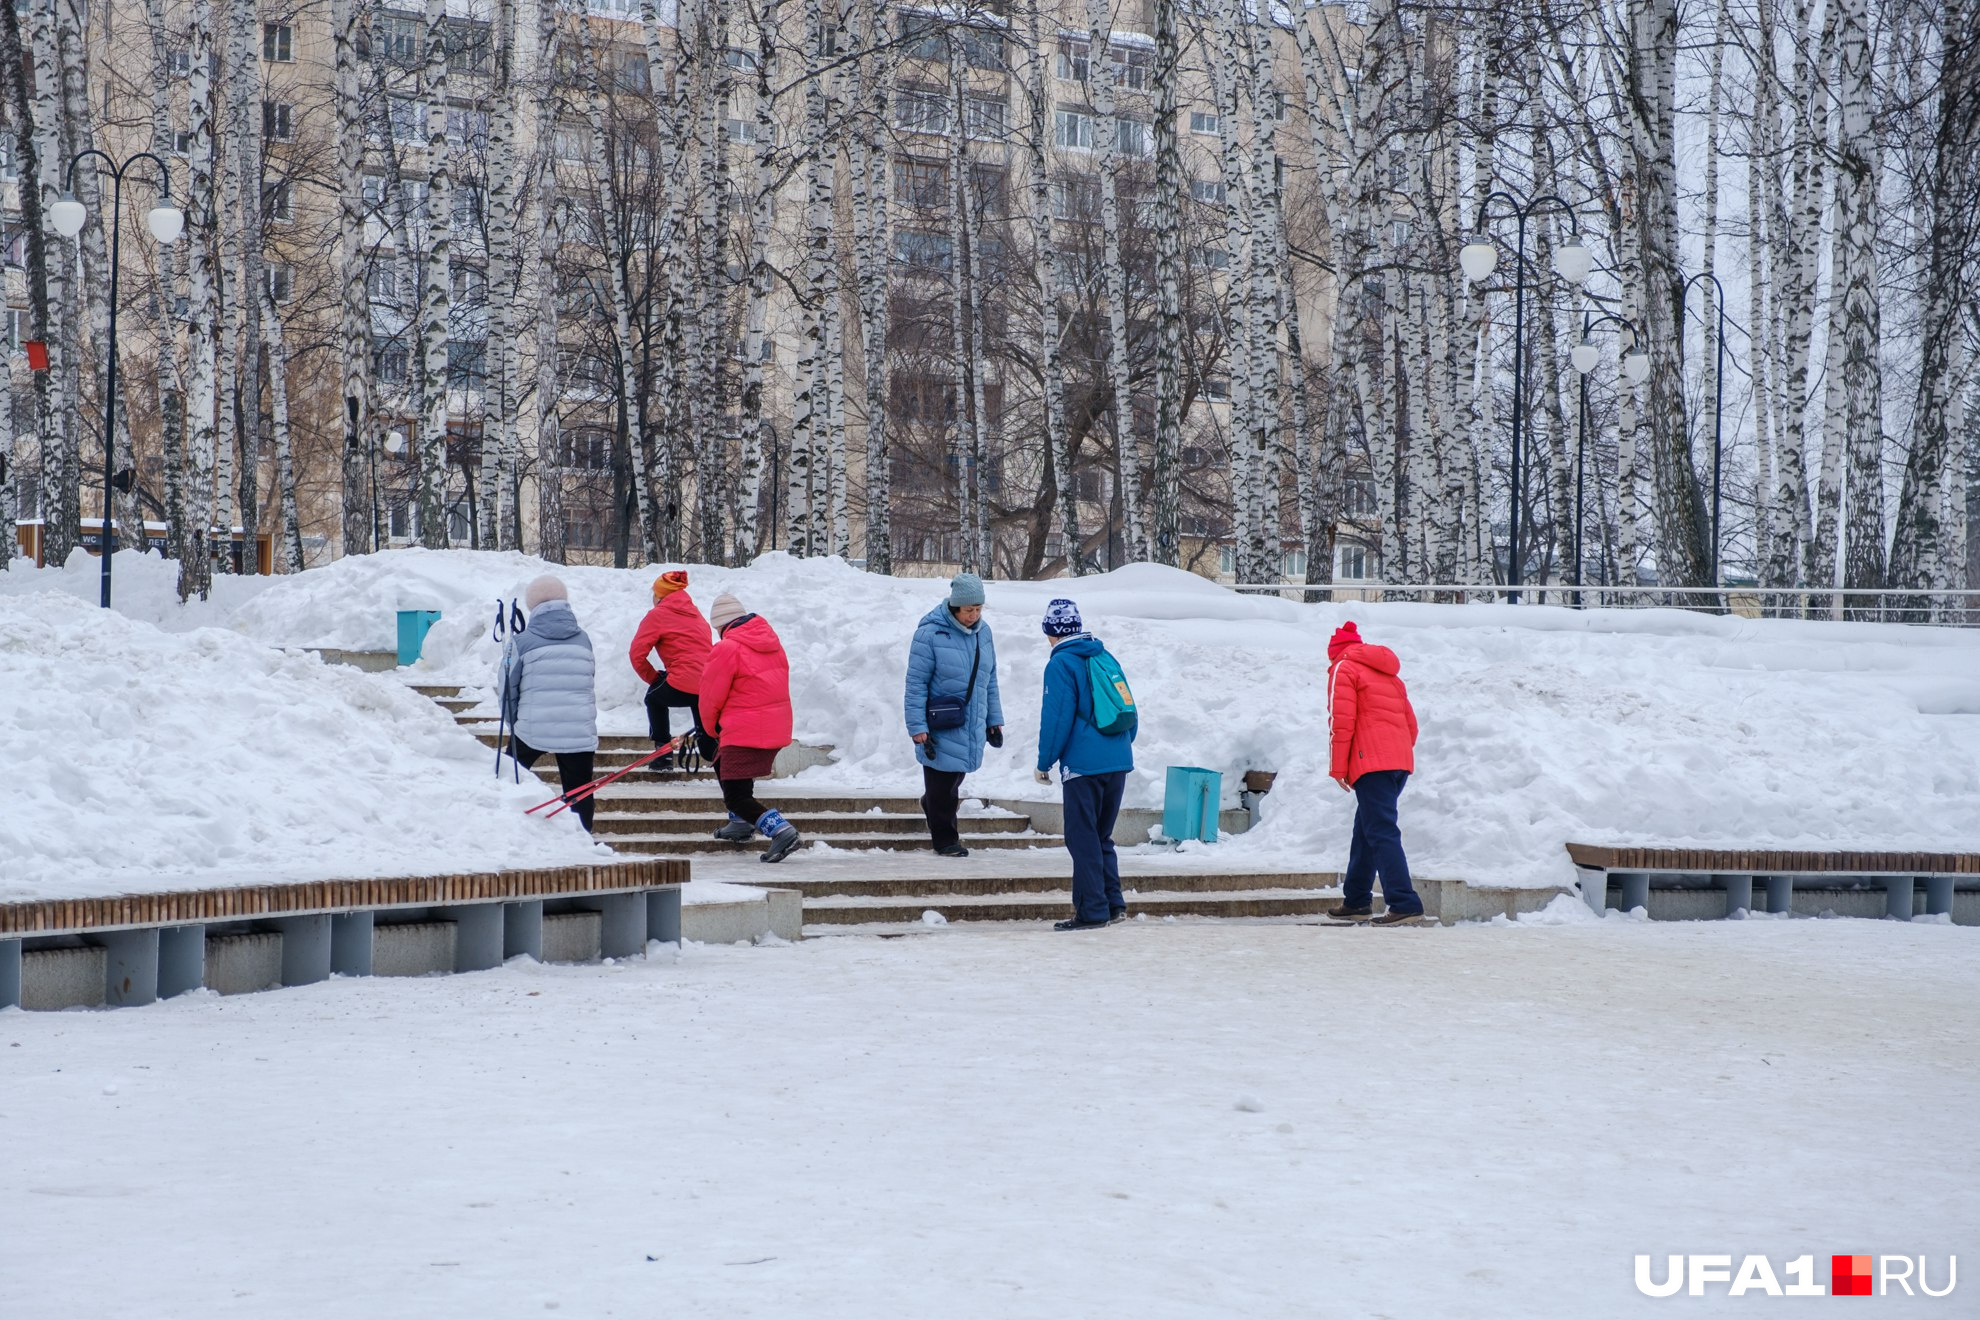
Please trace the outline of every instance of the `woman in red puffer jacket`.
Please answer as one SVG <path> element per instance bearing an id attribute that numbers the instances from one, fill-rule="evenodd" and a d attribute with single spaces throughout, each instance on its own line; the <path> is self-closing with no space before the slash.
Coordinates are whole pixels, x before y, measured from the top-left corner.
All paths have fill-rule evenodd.
<path id="1" fill-rule="evenodd" d="M 1373 884 L 1379 874 L 1387 911 L 1373 922 L 1378 925 L 1412 924 L 1422 920 L 1423 906 L 1411 883 L 1397 820 L 1397 800 L 1414 766 L 1413 749 L 1419 728 L 1406 689 L 1399 677 L 1400 660 L 1391 649 L 1364 644 L 1352 620 L 1336 631 L 1329 643 L 1330 774 L 1344 789 L 1356 793 L 1357 805 L 1347 870 L 1343 878 L 1343 902 L 1328 913 L 1339 920 L 1371 919 Z"/>
<path id="2" fill-rule="evenodd" d="M 771 841 L 760 861 L 779 862 L 800 844 L 799 832 L 777 810 L 766 808 L 754 797 L 755 780 L 773 775 L 776 753 L 792 741 L 794 722 L 789 686 L 789 665 L 779 637 L 764 619 L 745 610 L 732 594 L 723 593 L 712 603 L 711 618 L 719 637 L 702 672 L 699 708 L 703 726 L 717 738 L 716 772 L 730 819 L 715 836 L 729 842 L 744 843 L 758 830 Z"/>
<path id="3" fill-rule="evenodd" d="M 634 670 L 648 686 L 644 699 L 652 742 L 657 749 L 672 740 L 669 708 L 684 707 L 689 711 L 702 758 L 712 758 L 715 744 L 703 729 L 698 707 L 702 671 L 711 649 L 710 626 L 687 593 L 688 575 L 683 569 L 664 573 L 652 583 L 653 605 L 638 628 L 628 654 Z M 675 769 L 675 755 L 669 752 L 653 766 L 657 773 Z M 651 659 L 656 650 L 663 668 L 656 669 Z"/>

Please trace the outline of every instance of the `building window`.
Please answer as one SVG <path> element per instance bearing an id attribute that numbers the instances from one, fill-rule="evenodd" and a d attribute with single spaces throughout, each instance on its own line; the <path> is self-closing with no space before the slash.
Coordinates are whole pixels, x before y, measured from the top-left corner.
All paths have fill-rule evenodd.
<path id="1" fill-rule="evenodd" d="M 1354 477 L 1345 482 L 1344 501 L 1348 515 L 1352 517 L 1373 517 L 1377 510 L 1376 488 L 1373 480 L 1366 477 Z"/>
<path id="2" fill-rule="evenodd" d="M 942 162 L 911 158 L 896 159 L 893 166 L 894 199 L 898 204 L 923 209 L 934 209 L 946 206 L 948 198 L 948 167 Z"/>
<path id="3" fill-rule="evenodd" d="M 395 340 L 381 340 L 374 343 L 375 371 L 380 383 L 391 385 L 405 385 L 409 369 L 409 352 L 405 343 Z"/>
<path id="4" fill-rule="evenodd" d="M 967 112 L 966 131 L 969 137 L 980 140 L 1003 140 L 1008 134 L 1008 105 L 1006 101 L 972 97 L 966 101 Z"/>
<path id="5" fill-rule="evenodd" d="M 486 301 L 487 288 L 485 271 L 478 267 L 468 266 L 457 266 L 451 270 L 451 299 L 456 305 L 479 306 Z"/>
<path id="6" fill-rule="evenodd" d="M 1213 206 L 1222 206 L 1226 204 L 1226 185 L 1220 181 L 1192 179 L 1190 185 L 1191 196 L 1197 202 Z"/>
<path id="7" fill-rule="evenodd" d="M 402 67 L 415 67 L 423 62 L 422 21 L 417 17 L 400 14 L 384 14 L 377 21 L 385 58 L 389 63 Z"/>
<path id="8" fill-rule="evenodd" d="M 443 39 L 447 52 L 449 72 L 473 75 L 483 72 L 486 68 L 490 49 L 490 28 L 486 23 L 449 20 L 443 29 Z M 641 56 L 640 63 L 643 72 L 645 59 Z"/>
<path id="9" fill-rule="evenodd" d="M 1192 133 L 1214 136 L 1220 134 L 1220 123 L 1219 116 L 1212 112 L 1192 111 L 1190 115 L 1190 129 Z"/>
<path id="10" fill-rule="evenodd" d="M 1100 210 L 1100 189 L 1098 181 L 1090 178 L 1070 178 L 1054 181 L 1052 187 L 1053 216 L 1056 220 L 1090 222 L 1097 218 Z"/>
<path id="11" fill-rule="evenodd" d="M 608 471 L 612 464 L 613 436 L 609 431 L 588 428 L 572 431 L 564 436 L 564 466 L 571 469 L 590 471 Z"/>
<path id="12" fill-rule="evenodd" d="M 946 135 L 949 129 L 949 100 L 943 93 L 934 91 L 911 90 L 900 93 L 895 102 L 895 125 L 906 131 Z"/>
<path id="13" fill-rule="evenodd" d="M 999 70 L 1005 67 L 1003 40 L 999 34 L 980 28 L 966 27 L 958 33 L 964 60 L 972 69 Z"/>
<path id="14" fill-rule="evenodd" d="M 1180 459 L 1185 468 L 1200 469 L 1208 465 L 1209 459 L 1208 450 L 1200 446 L 1186 446 L 1181 450 Z"/>
<path id="15" fill-rule="evenodd" d="M 1286 550 L 1282 555 L 1282 575 L 1287 580 L 1299 579 L 1303 580 L 1307 571 L 1307 555 L 1304 549 Z"/>
<path id="16" fill-rule="evenodd" d="M 1112 49 L 1111 54 L 1115 64 L 1115 76 L 1117 84 L 1136 91 L 1145 90 L 1149 84 L 1152 65 L 1152 53 L 1144 49 L 1125 50 L 1117 44 Z"/>
<path id="17" fill-rule="evenodd" d="M 1227 402 L 1232 397 L 1229 377 L 1213 376 L 1204 378 L 1202 382 L 1202 393 L 1205 400 Z"/>
<path id="18" fill-rule="evenodd" d="M 1116 121 L 1118 150 L 1129 157 L 1146 158 L 1152 154 L 1149 125 L 1144 121 L 1127 118 L 1121 118 Z"/>
<path id="19" fill-rule="evenodd" d="M 189 132 L 182 130 L 175 130 L 173 134 L 173 153 L 178 156 L 189 158 L 191 153 L 192 138 Z"/>
<path id="20" fill-rule="evenodd" d="M 1089 79 L 1090 42 L 1061 39 L 1055 62 L 1055 75 L 1062 80 L 1084 83 Z"/>
<path id="21" fill-rule="evenodd" d="M 262 59 L 267 62 L 293 62 L 293 30 L 291 25 L 283 23 L 263 23 Z"/>
<path id="22" fill-rule="evenodd" d="M 267 215 L 270 220 L 285 223 L 293 221 L 293 188 L 289 181 L 284 180 L 273 184 L 269 189 L 267 195 Z"/>
<path id="23" fill-rule="evenodd" d="M 288 103 L 264 100 L 262 104 L 262 132 L 265 140 L 273 142 L 290 142 L 293 138 L 293 106 Z"/>
<path id="24" fill-rule="evenodd" d="M 1060 148 L 1075 150 L 1090 150 L 1093 145 L 1093 117 L 1087 114 L 1071 110 L 1057 110 L 1055 114 L 1055 142 Z"/>
<path id="25" fill-rule="evenodd" d="M 990 217 L 1001 217 L 1007 213 L 1008 205 L 1007 171 L 1002 167 L 983 165 L 976 165 L 971 168 L 971 178 L 979 212 Z"/>
<path id="26" fill-rule="evenodd" d="M 903 422 L 942 425 L 953 422 L 956 416 L 955 392 L 949 381 L 934 377 L 907 376 L 895 378 L 892 383 L 892 415 Z"/>
<path id="27" fill-rule="evenodd" d="M 388 101 L 387 111 L 388 129 L 392 140 L 396 142 L 410 142 L 424 138 L 426 129 L 427 110 L 424 103 L 410 98 L 392 96 Z"/>
<path id="28" fill-rule="evenodd" d="M 184 47 L 169 48 L 166 55 L 166 66 L 167 76 L 173 78 L 187 78 L 190 73 L 190 51 Z"/>
<path id="29" fill-rule="evenodd" d="M 446 133 L 450 142 L 480 147 L 486 144 L 489 117 L 486 111 L 468 109 L 449 109 L 446 113 Z"/>
<path id="30" fill-rule="evenodd" d="M 905 14 L 901 21 L 902 40 L 907 58 L 921 60 L 946 60 L 945 30 L 941 19 L 932 16 L 919 14 Z"/>
<path id="31" fill-rule="evenodd" d="M 722 59 L 723 64 L 730 69 L 753 73 L 758 69 L 758 55 L 756 51 L 738 47 L 729 47 L 723 52 Z"/>
<path id="32" fill-rule="evenodd" d="M 400 304 L 400 281 L 397 261 L 388 257 L 382 257 L 373 263 L 367 272 L 366 282 L 368 298 L 373 305 L 388 308 L 398 308 Z"/>
<path id="33" fill-rule="evenodd" d="M 919 273 L 947 272 L 951 266 L 952 246 L 950 237 L 945 234 L 924 231 L 902 230 L 895 234 L 895 257 L 908 270 Z"/>
<path id="34" fill-rule="evenodd" d="M 1342 543 L 1337 549 L 1336 580 L 1360 581 L 1368 579 L 1368 561 L 1366 547 Z"/>
<path id="35" fill-rule="evenodd" d="M 484 195 L 482 189 L 471 184 L 457 186 L 452 193 L 451 201 L 452 223 L 455 230 L 473 232 L 478 230 L 482 222 L 484 211 Z"/>
<path id="36" fill-rule="evenodd" d="M 1225 577 L 1234 576 L 1236 571 L 1236 554 L 1234 545 L 1225 544 L 1219 546 L 1219 575 Z"/>
<path id="37" fill-rule="evenodd" d="M 271 298 L 278 303 L 287 302 L 291 295 L 293 286 L 292 268 L 284 263 L 269 263 L 263 267 L 264 283 Z"/>
<path id="38" fill-rule="evenodd" d="M 1201 251 L 1201 262 L 1206 269 L 1217 271 L 1227 271 L 1230 266 L 1230 254 L 1225 248 L 1214 246 L 1206 246 Z"/>
<path id="39" fill-rule="evenodd" d="M 448 343 L 447 381 L 449 389 L 480 390 L 485 386 L 485 341 L 450 339 Z"/>

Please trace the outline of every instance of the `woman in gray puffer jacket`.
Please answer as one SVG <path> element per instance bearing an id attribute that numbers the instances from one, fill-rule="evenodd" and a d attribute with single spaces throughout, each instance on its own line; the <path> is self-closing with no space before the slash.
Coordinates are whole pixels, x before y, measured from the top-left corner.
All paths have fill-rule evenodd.
<path id="1" fill-rule="evenodd" d="M 598 740 L 596 722 L 595 663 L 591 639 L 577 624 L 563 582 L 546 574 L 528 583 L 523 601 L 530 614 L 526 630 L 517 635 L 505 653 L 501 678 L 502 710 L 512 729 L 510 752 L 521 766 L 531 768 L 546 752 L 556 756 L 561 786 L 566 794 L 592 780 Z M 572 806 L 587 832 L 592 828 L 595 802 L 589 796 Z"/>

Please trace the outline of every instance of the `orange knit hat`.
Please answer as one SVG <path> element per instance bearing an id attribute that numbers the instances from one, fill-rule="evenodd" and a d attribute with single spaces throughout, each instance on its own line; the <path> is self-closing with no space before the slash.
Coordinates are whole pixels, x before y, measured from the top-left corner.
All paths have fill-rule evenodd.
<path id="1" fill-rule="evenodd" d="M 664 573 L 656 578 L 652 586 L 652 595 L 656 601 L 688 586 L 688 574 L 682 569 Z"/>

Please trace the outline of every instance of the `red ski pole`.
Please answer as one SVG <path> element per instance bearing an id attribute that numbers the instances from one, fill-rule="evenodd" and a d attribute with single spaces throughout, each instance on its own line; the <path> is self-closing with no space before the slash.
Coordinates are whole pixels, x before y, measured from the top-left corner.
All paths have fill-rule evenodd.
<path id="1" fill-rule="evenodd" d="M 653 751 L 613 773 L 590 781 L 528 809 L 527 814 L 532 814 L 546 807 L 555 807 L 544 819 L 550 819 L 566 808 L 590 797 L 629 773 L 674 750 L 683 738 L 677 737 Z"/>

